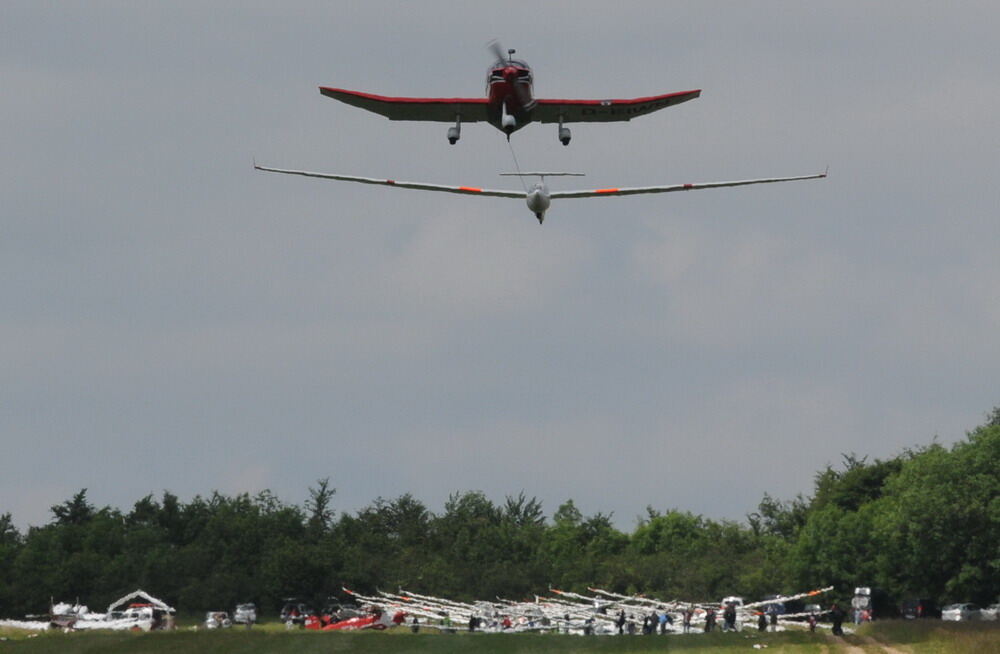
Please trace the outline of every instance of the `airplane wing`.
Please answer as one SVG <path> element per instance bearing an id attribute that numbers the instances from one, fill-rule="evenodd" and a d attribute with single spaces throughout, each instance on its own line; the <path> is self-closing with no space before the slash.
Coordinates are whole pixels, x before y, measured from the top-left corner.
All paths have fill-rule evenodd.
<path id="1" fill-rule="evenodd" d="M 802 176 L 754 179 L 748 180 L 700 183 L 693 183 L 657 186 L 622 188 L 611 188 L 575 191 L 555 191 L 550 194 L 551 199 L 564 198 L 584 198 L 606 196 L 620 196 L 653 193 L 696 190 L 701 189 L 759 184 L 826 178 L 827 172 L 817 174 Z"/>
<path id="2" fill-rule="evenodd" d="M 463 123 L 483 121 L 487 121 L 487 98 L 422 98 L 390 97 L 329 87 L 320 87 L 320 91 L 323 95 L 360 108 L 385 116 L 391 120 L 454 122 L 459 114 Z"/>
<path id="3" fill-rule="evenodd" d="M 254 163 L 254 168 L 263 171 L 310 177 L 388 186 L 392 187 L 472 195 L 515 198 L 524 199 L 526 194 L 522 191 L 496 190 L 477 188 L 479 187 L 441 185 L 415 182 L 398 181 L 390 179 L 383 179 L 333 174 L 273 168 L 261 166 Z"/>
<path id="4" fill-rule="evenodd" d="M 632 99 L 582 100 L 552 99 L 538 99 L 532 115 L 534 119 L 544 123 L 556 123 L 561 119 L 563 123 L 582 122 L 601 122 L 628 121 L 634 118 L 700 97 L 700 89 Z"/>

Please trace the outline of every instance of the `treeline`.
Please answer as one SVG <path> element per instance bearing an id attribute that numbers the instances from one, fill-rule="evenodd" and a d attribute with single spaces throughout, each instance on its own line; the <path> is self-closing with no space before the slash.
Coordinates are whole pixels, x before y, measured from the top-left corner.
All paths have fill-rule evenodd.
<path id="1" fill-rule="evenodd" d="M 288 504 L 266 491 L 254 496 L 214 494 L 183 502 L 169 492 L 139 499 L 129 511 L 91 505 L 84 489 L 53 509 L 50 523 L 19 533 L 9 514 L 0 515 L 0 617 L 45 611 L 50 600 L 82 600 L 96 610 L 139 586 L 188 611 L 231 607 L 238 602 L 253 601 L 273 613 L 285 596 L 320 602 L 344 586 L 361 591 L 405 589 L 464 600 L 499 597 L 525 599 L 552 587 L 582 592 L 594 585 L 624 593 L 644 592 L 667 598 L 709 600 L 732 594 L 755 598 L 834 584 L 839 599 L 847 599 L 856 585 L 878 586 L 896 598 L 929 597 L 942 601 L 996 602 L 1000 587 L 1000 409 L 996 408 L 984 424 L 950 449 L 934 444 L 882 461 L 846 455 L 842 466 L 818 472 L 812 496 L 781 502 L 766 495 L 745 522 L 717 521 L 679 510 L 660 512 L 650 507 L 631 534 L 617 530 L 608 514 L 583 515 L 570 499 L 547 517 L 539 500 L 520 494 L 495 503 L 477 491 L 454 494 L 437 514 L 411 495 L 377 500 L 357 513 L 335 513 L 335 490 L 326 479 L 317 482 L 304 506 Z"/>

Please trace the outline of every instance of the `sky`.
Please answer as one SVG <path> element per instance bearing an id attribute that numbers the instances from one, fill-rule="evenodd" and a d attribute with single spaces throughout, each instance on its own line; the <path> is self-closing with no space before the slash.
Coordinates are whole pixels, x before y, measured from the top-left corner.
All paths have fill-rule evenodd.
<path id="1" fill-rule="evenodd" d="M 816 2 L 508 2 L 496 3 L 408 2 L 4 2 L 0 39 L 0 505 L 22 528 L 50 521 L 50 508 L 85 487 L 92 503 L 127 509 L 144 495 L 272 492 L 300 504 L 318 479 L 329 478 L 341 512 L 409 492 L 438 512 L 451 493 L 479 490 L 495 501 L 520 493 L 540 499 L 549 516 L 568 498 L 586 515 L 612 512 L 617 525 L 630 530 L 648 506 L 741 521 L 766 494 L 783 499 L 810 494 L 815 473 L 849 453 L 881 459 L 921 445 L 958 442 L 1000 402 L 1000 51 L 1000 5 L 994 2 Z M 549 180 L 553 190 L 831 173 L 825 180 L 636 197 L 555 200 L 542 227 L 519 200 L 424 193 L 254 172 L 251 164 L 490 188 L 517 188 L 512 154 L 502 134 L 487 124 L 465 124 L 459 144 L 447 144 L 447 124 L 394 122 L 319 95 L 321 84 L 396 96 L 482 96 L 493 37 L 533 66 L 536 97 L 625 98 L 701 88 L 701 98 L 622 124 L 575 124 L 570 147 L 558 143 L 555 125 L 528 125 L 510 140 L 522 169 L 583 171 L 588 177 Z"/>

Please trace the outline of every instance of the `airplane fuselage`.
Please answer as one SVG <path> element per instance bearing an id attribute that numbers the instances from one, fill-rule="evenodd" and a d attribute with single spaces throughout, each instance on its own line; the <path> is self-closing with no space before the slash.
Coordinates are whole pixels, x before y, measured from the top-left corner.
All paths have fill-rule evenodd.
<path id="1" fill-rule="evenodd" d="M 532 121 L 532 113 L 537 103 L 533 96 L 533 79 L 531 69 L 524 61 L 512 59 L 498 61 L 488 70 L 486 86 L 488 123 L 509 135 Z"/>
<path id="2" fill-rule="evenodd" d="M 531 189 L 526 193 L 526 202 L 529 209 L 536 217 L 540 224 L 544 221 L 545 213 L 551 205 L 551 198 L 549 190 L 543 181 L 539 181 L 533 185 Z"/>

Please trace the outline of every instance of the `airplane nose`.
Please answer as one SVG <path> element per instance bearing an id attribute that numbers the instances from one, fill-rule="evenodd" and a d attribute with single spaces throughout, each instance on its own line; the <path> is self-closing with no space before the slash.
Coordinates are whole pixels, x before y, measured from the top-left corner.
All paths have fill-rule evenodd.
<path id="1" fill-rule="evenodd" d="M 517 75 L 517 69 L 513 67 L 509 66 L 503 69 L 503 74 L 504 78 L 508 81 L 512 81 Z"/>
<path id="2" fill-rule="evenodd" d="M 546 188 L 540 188 L 536 186 L 526 196 L 526 202 L 528 207 L 541 221 L 544 214 L 550 206 L 551 201 Z"/>

